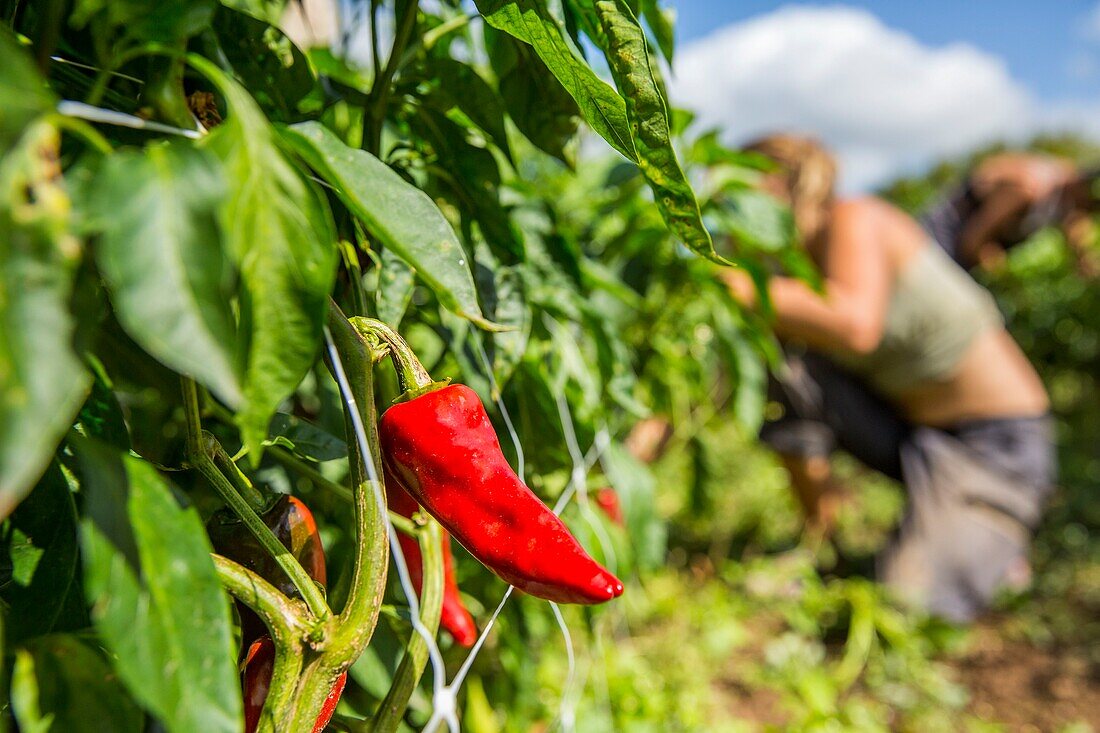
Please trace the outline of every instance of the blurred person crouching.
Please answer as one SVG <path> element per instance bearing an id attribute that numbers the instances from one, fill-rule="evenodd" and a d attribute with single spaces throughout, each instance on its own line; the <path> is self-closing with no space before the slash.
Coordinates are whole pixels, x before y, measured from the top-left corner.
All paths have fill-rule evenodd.
<path id="1" fill-rule="evenodd" d="M 875 562 L 879 578 L 901 596 L 953 621 L 968 621 L 986 609 L 1000 588 L 1025 586 L 1031 577 L 1028 556 L 1031 536 L 1054 484 L 1056 467 L 1048 397 L 1038 376 L 1006 330 L 991 296 L 968 276 L 910 216 L 875 196 L 840 200 L 834 194 L 836 169 L 833 157 L 814 140 L 790 135 L 773 135 L 747 147 L 774 159 L 780 168 L 764 176 L 762 187 L 791 207 L 802 242 L 822 273 L 823 293 L 794 278 L 772 277 L 768 282 L 776 332 L 785 346 L 786 363 L 772 386 L 772 398 L 783 406 L 783 415 L 762 427 L 761 439 L 781 456 L 811 526 L 828 534 L 845 491 L 830 474 L 829 454 L 841 447 L 868 466 L 902 482 L 909 498 L 900 527 Z M 756 288 L 743 270 L 725 269 L 721 275 L 736 300 L 751 308 L 756 305 Z"/>

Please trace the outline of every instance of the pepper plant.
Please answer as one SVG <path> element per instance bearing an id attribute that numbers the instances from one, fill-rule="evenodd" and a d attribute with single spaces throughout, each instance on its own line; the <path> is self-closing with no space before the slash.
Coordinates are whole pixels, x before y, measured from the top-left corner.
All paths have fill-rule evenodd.
<path id="1" fill-rule="evenodd" d="M 677 151 L 680 115 L 669 107 L 660 70 L 673 54 L 671 16 L 654 0 L 481 0 L 475 3 L 364 0 L 353 8 L 368 51 L 351 59 L 348 45 L 299 49 L 278 27 L 283 3 L 236 0 L 77 2 L 2 0 L 0 6 L 0 596 L 3 600 L 5 723 L 24 731 L 241 731 L 303 731 L 323 727 L 344 692 L 329 729 L 387 731 L 430 721 L 446 670 L 458 668 L 466 640 L 436 634 L 449 591 L 441 520 L 478 560 L 535 595 L 572 601 L 545 584 L 536 544 L 516 572 L 502 571 L 486 524 L 465 525 L 427 495 L 416 457 L 383 461 L 377 414 L 401 392 L 435 387 L 425 373 L 470 385 L 494 422 L 513 467 L 508 486 L 560 502 L 584 549 L 562 524 L 559 537 L 590 572 L 609 560 L 608 525 L 587 504 L 588 475 L 618 485 L 632 551 L 618 554 L 620 575 L 661 560 L 650 476 L 621 446 L 630 427 L 654 408 L 690 418 L 721 384 L 735 395 L 742 420 L 753 422 L 768 339 L 763 325 L 740 314 L 712 277 L 714 268 L 734 263 L 762 275 L 771 264 L 799 270 L 788 215 L 750 192 L 757 161 L 725 150 L 712 135 Z M 482 628 L 507 586 L 456 548 L 458 576 Z M 517 546 L 533 540 L 530 512 L 549 512 L 533 494 L 500 537 Z M 387 512 L 382 477 L 389 471 L 426 509 Z M 508 666 L 526 645 L 504 611 L 519 642 L 486 647 L 479 664 Z M 391 571 L 390 546 L 413 547 L 418 580 Z M 445 452 L 464 438 L 423 429 L 418 449 Z M 585 136 L 614 152 L 613 166 L 581 156 Z M 317 519 L 287 518 L 285 494 L 303 497 Z M 714 244 L 707 222 L 729 234 Z M 399 370 L 375 366 L 390 356 Z"/>

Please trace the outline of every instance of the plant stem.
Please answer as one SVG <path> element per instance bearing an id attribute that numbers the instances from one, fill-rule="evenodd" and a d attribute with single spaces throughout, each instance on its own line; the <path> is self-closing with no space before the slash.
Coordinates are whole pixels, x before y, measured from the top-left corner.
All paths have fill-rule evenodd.
<path id="1" fill-rule="evenodd" d="M 396 730 L 402 721 L 410 698 L 418 685 L 428 661 L 429 655 L 427 643 L 417 630 L 413 629 L 404 655 L 387 693 L 376 712 L 369 729 L 373 733 L 391 733 Z M 443 537 L 440 525 L 430 518 L 425 526 L 420 527 L 418 539 L 423 565 L 423 579 L 420 591 L 420 622 L 434 638 L 438 629 L 444 594 Z"/>
<path id="2" fill-rule="evenodd" d="M 412 44 L 406 49 L 402 61 L 402 65 L 409 63 L 416 52 L 422 49 L 426 51 L 431 50 L 437 42 L 447 35 L 468 25 L 473 19 L 481 17 L 479 13 L 455 15 L 439 25 L 424 32 L 418 42 Z"/>
<path id="3" fill-rule="evenodd" d="M 376 492 L 382 492 L 382 487 L 371 482 L 365 461 L 374 460 L 375 476 L 381 477 L 382 471 L 378 444 L 373 375 L 373 368 L 376 354 L 351 325 L 335 303 L 330 303 L 328 324 L 333 346 L 343 366 L 354 405 L 345 401 L 344 407 L 356 537 L 356 548 L 347 600 L 341 610 L 335 635 L 337 648 L 348 649 L 349 660 L 354 660 L 369 641 L 375 626 L 385 587 L 389 552 L 384 504 L 380 507 Z M 366 434 L 367 448 L 372 455 L 363 455 L 359 447 L 352 413 L 354 408 Z M 335 365 L 330 363 L 330 367 L 335 373 Z"/>
<path id="4" fill-rule="evenodd" d="M 308 635 L 307 624 L 301 612 L 290 599 L 257 574 L 222 556 L 213 553 L 215 568 L 224 587 L 238 600 L 254 611 L 266 624 L 275 646 L 274 667 L 261 717 L 259 731 L 273 731 L 277 729 L 277 721 L 285 720 L 296 691 L 298 678 L 303 665 L 303 641 Z"/>
<path id="5" fill-rule="evenodd" d="M 406 0 L 404 9 L 399 19 L 392 47 L 385 66 L 380 73 L 376 73 L 367 101 L 364 117 L 364 133 L 362 143 L 362 148 L 376 156 L 380 156 L 381 140 L 381 133 L 391 92 L 391 83 L 403 59 L 404 51 L 415 27 L 418 11 L 418 0 Z"/>
<path id="6" fill-rule="evenodd" d="M 326 361 L 338 383 L 351 392 L 343 398 L 353 497 L 353 505 L 356 540 L 349 588 L 332 634 L 320 656 L 304 670 L 288 724 L 291 731 L 310 730 L 316 715 L 337 676 L 359 657 L 370 641 L 380 612 L 387 574 L 389 548 L 384 512 L 375 492 L 383 489 L 370 480 L 365 461 L 372 459 L 360 450 L 355 423 L 360 421 L 367 436 L 367 449 L 374 456 L 379 456 L 373 388 L 373 368 L 376 354 L 352 327 L 335 303 L 330 303 L 328 318 L 328 342 L 336 353 L 336 361 L 326 353 Z M 375 462 L 376 475 L 381 475 L 381 465 Z"/>
<path id="7" fill-rule="evenodd" d="M 181 377 L 187 426 L 186 442 L 189 461 L 211 484 L 225 502 L 240 519 L 291 580 L 313 615 L 319 621 L 326 621 L 332 614 L 321 591 L 291 552 L 284 546 L 253 508 L 242 496 L 233 484 L 219 469 L 211 458 L 221 447 L 214 436 L 202 430 L 196 386 L 192 379 Z"/>
<path id="8" fill-rule="evenodd" d="M 387 347 L 397 373 L 400 387 L 403 391 L 400 399 L 407 400 L 438 389 L 446 385 L 447 381 L 434 381 L 405 340 L 394 330 L 384 323 L 376 319 L 363 317 L 352 317 L 351 323 L 355 330 L 366 339 L 379 341 Z"/>
<path id="9" fill-rule="evenodd" d="M 269 503 L 261 492 L 256 489 L 248 478 L 241 471 L 219 442 L 211 435 L 204 432 L 204 436 L 214 463 L 221 473 L 228 479 L 235 489 L 248 503 L 254 511 L 261 514 L 269 508 Z"/>

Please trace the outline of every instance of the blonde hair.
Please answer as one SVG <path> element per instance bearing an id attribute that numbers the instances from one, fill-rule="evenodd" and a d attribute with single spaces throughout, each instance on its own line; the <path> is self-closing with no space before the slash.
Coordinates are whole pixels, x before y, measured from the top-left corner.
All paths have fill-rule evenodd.
<path id="1" fill-rule="evenodd" d="M 762 154 L 771 158 L 779 164 L 786 177 L 786 187 L 791 200 L 791 207 L 797 227 L 804 240 L 809 241 L 820 235 L 828 224 L 831 207 L 834 201 L 837 170 L 835 159 L 821 143 L 814 138 L 790 134 L 773 134 L 754 141 L 745 146 L 745 150 Z"/>

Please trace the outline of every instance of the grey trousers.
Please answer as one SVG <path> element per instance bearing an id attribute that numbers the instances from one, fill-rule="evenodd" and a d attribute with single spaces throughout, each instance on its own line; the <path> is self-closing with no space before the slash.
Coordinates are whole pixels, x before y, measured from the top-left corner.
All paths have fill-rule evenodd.
<path id="1" fill-rule="evenodd" d="M 906 599 L 955 622 L 971 620 L 989 605 L 1013 564 L 1026 561 L 1032 531 L 1040 520 L 1043 505 L 1054 487 L 1056 472 L 1052 419 L 1046 416 L 969 421 L 944 429 L 909 424 L 853 376 L 821 355 L 789 353 L 784 371 L 772 383 L 770 397 L 784 406 L 783 416 L 763 426 L 760 439 L 781 454 L 805 457 L 826 455 L 841 447 L 870 467 L 903 482 L 908 496 L 907 509 L 893 538 L 875 561 L 880 579 Z"/>

